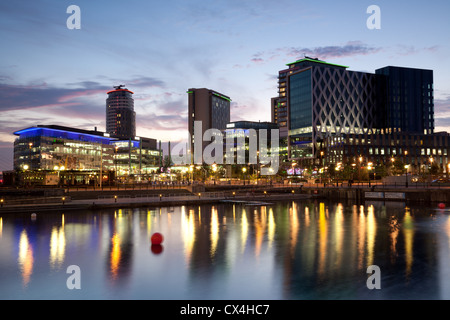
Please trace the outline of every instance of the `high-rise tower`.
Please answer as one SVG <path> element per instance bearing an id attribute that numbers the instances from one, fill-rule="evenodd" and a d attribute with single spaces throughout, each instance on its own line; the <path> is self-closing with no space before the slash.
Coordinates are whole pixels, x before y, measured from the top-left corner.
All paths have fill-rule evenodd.
<path id="1" fill-rule="evenodd" d="M 124 87 L 124 85 L 120 85 L 118 86 L 114 86 L 114 90 L 108 92 L 108 97 L 106 100 L 106 130 L 112 137 L 116 137 L 122 139 L 133 139 L 136 135 L 136 128 L 135 119 L 136 115 L 134 109 L 134 100 L 132 97 L 133 92 Z"/>
<path id="2" fill-rule="evenodd" d="M 192 154 L 194 151 L 194 143 L 202 143 L 202 151 L 209 142 L 202 141 L 198 142 L 194 142 L 194 121 L 202 121 L 202 138 L 205 131 L 209 129 L 217 129 L 222 131 L 226 129 L 227 125 L 230 121 L 230 107 L 231 101 L 230 97 L 212 90 L 204 88 L 192 88 L 187 91 L 188 95 L 188 107 L 189 117 L 188 128 L 190 136 L 190 141 L 189 145 Z"/>

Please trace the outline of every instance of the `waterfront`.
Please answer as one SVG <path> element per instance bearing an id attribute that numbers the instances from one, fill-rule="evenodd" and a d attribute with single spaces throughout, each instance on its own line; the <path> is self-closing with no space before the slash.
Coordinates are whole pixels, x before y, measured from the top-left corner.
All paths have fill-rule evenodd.
<path id="1" fill-rule="evenodd" d="M 450 260 L 450 215 L 432 206 L 406 206 L 401 202 L 367 202 L 363 205 L 316 200 L 287 201 L 256 205 L 237 204 L 196 205 L 156 208 L 131 208 L 39 213 L 34 217 L 29 212 L 0 215 L 0 299 L 262 299 L 450 299 L 450 285 L 448 267 Z M 366 285 L 369 265 L 378 265 L 381 271 L 381 290 L 369 290 Z M 66 271 L 73 264 L 81 269 L 81 289 L 68 289 L 67 280 L 70 275 Z M 162 247 L 151 247 L 150 238 L 155 231 L 165 235 Z"/>

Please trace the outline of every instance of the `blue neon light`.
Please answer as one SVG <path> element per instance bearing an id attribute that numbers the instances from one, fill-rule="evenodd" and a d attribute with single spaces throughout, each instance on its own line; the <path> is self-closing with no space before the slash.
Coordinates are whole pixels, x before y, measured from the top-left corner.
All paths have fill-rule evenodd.
<path id="1" fill-rule="evenodd" d="M 26 138 L 42 136 L 54 138 L 65 139 L 94 143 L 109 144 L 112 138 L 82 133 L 68 131 L 55 129 L 32 127 L 34 128 L 29 128 L 14 132 L 15 135 L 19 135 L 21 139 L 22 138 Z"/>

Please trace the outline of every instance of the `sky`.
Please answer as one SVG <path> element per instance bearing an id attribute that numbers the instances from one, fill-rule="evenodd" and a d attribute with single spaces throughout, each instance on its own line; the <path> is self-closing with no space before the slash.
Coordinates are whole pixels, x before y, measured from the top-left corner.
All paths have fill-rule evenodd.
<path id="1" fill-rule="evenodd" d="M 37 125 L 60 125 L 91 130 L 105 131 L 107 91 L 122 83 L 134 93 L 137 135 L 156 139 L 163 143 L 187 140 L 187 89 L 192 88 L 209 88 L 231 97 L 231 120 L 270 121 L 270 98 L 277 96 L 277 72 L 286 68 L 286 64 L 308 56 L 334 63 L 349 66 L 349 70 L 375 73 L 376 69 L 391 65 L 434 70 L 435 117 L 436 131 L 450 131 L 450 22 L 448 15 L 450 4 L 449 0 L 417 1 L 353 0 L 349 1 L 249 0 L 179 0 L 149 1 L 16 0 L 12 1 L 0 0 L 0 37 L 2 41 L 0 56 L 0 171 L 13 169 L 14 131 Z M 380 29 L 369 29 L 366 22 L 374 14 L 366 9 L 373 4 L 380 8 Z M 80 29 L 68 29 L 67 20 L 72 21 L 73 12 L 66 10 L 71 4 L 80 8 Z"/>

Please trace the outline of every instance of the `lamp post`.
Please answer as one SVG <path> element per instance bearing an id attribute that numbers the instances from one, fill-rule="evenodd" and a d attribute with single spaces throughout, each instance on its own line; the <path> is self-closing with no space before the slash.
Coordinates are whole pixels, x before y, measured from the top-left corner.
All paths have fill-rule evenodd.
<path id="1" fill-rule="evenodd" d="M 245 185 L 245 174 L 247 170 L 247 168 L 245 167 L 242 168 L 243 176 L 243 185 Z"/>
<path id="2" fill-rule="evenodd" d="M 213 163 L 212 167 L 213 173 L 213 177 L 214 185 L 216 185 L 216 177 L 217 167 L 216 163 Z"/>
<path id="3" fill-rule="evenodd" d="M 434 160 L 432 156 L 431 155 L 429 159 L 430 163 L 430 171 L 429 169 L 430 176 L 430 180 L 429 180 L 431 183 L 432 179 L 432 174 L 431 170 L 433 165 L 433 162 Z"/>
<path id="4" fill-rule="evenodd" d="M 359 158 L 358 176 L 358 186 L 360 185 L 361 177 L 361 167 L 363 159 L 363 158 L 361 155 Z"/>
<path id="5" fill-rule="evenodd" d="M 115 176 L 116 188 L 118 184 L 118 180 L 117 163 L 117 156 L 118 146 L 115 146 L 114 150 L 115 150 L 114 158 L 115 166 Z"/>
<path id="6" fill-rule="evenodd" d="M 193 175 L 194 165 L 190 165 L 189 170 L 190 174 L 189 175 L 190 180 L 194 181 L 192 180 L 194 180 L 193 177 L 194 179 Z M 190 184 L 190 181 L 189 182 Z"/>
<path id="7" fill-rule="evenodd" d="M 406 169 L 405 176 L 405 185 L 407 189 L 408 187 L 408 177 L 407 179 L 409 165 L 405 165 L 404 168 Z"/>
<path id="8" fill-rule="evenodd" d="M 33 144 L 31 141 L 29 144 L 29 156 L 30 162 L 29 167 L 31 171 L 32 169 L 32 148 Z"/>
<path id="9" fill-rule="evenodd" d="M 372 167 L 373 163 L 371 162 L 369 163 L 368 164 L 368 173 L 369 187 L 371 187 L 371 183 L 370 178 L 371 170 L 374 168 Z"/>
<path id="10" fill-rule="evenodd" d="M 447 168 L 447 178 L 450 178 L 450 163 L 448 163 Z"/>

